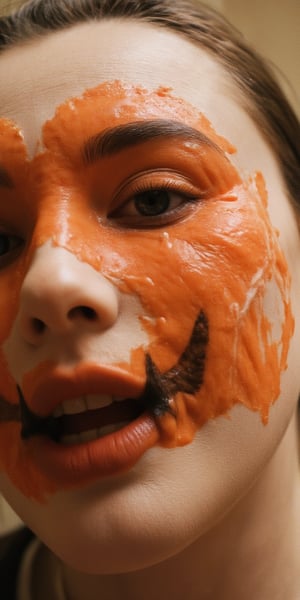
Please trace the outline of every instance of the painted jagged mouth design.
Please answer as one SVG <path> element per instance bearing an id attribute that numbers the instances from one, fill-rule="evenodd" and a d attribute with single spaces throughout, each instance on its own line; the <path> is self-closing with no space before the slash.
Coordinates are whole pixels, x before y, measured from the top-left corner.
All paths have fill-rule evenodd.
<path id="1" fill-rule="evenodd" d="M 35 435 L 45 435 L 49 437 L 54 441 L 59 442 L 63 436 L 70 435 L 97 428 L 104 427 L 112 423 L 116 422 L 116 414 L 119 422 L 131 421 L 137 418 L 145 409 L 140 399 L 126 399 L 118 401 L 114 401 L 109 405 L 99 409 L 90 409 L 83 412 L 72 414 L 64 414 L 58 417 L 51 415 L 47 417 L 39 417 L 28 408 L 20 388 L 18 388 L 20 399 L 22 430 L 21 428 L 21 438 L 27 439 Z"/>
<path id="2" fill-rule="evenodd" d="M 161 373 L 149 354 L 145 355 L 146 384 L 142 393 L 138 398 L 115 401 L 105 407 L 74 414 L 63 414 L 59 417 L 52 415 L 41 417 L 29 409 L 20 387 L 18 385 L 19 406 L 10 404 L 0 397 L 0 423 L 6 421 L 21 421 L 21 436 L 25 441 L 33 436 L 42 435 L 47 436 L 58 443 L 63 436 L 79 429 L 83 431 L 85 427 L 96 423 L 96 428 L 116 421 L 116 413 L 120 422 L 125 421 L 129 422 L 137 418 L 146 411 L 158 418 L 169 412 L 176 420 L 176 404 L 173 400 L 179 392 L 194 394 L 199 390 L 203 382 L 205 370 L 206 353 L 209 340 L 209 323 L 204 311 L 200 311 L 195 323 L 187 346 L 181 355 L 176 365 L 164 373 Z"/>

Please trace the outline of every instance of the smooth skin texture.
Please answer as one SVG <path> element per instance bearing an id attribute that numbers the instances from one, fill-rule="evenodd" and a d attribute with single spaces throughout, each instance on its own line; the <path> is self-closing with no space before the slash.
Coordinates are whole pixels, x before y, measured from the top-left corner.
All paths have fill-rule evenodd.
<path id="1" fill-rule="evenodd" d="M 25 498 L 2 473 L 0 487 L 10 503 L 20 515 L 70 567 L 64 567 L 64 577 L 72 599 L 94 600 L 101 593 L 104 598 L 180 598 L 219 600 L 281 598 L 295 600 L 300 586 L 296 544 L 299 537 L 299 492 L 297 448 L 296 408 L 299 389 L 297 370 L 297 348 L 299 344 L 299 317 L 296 304 L 300 294 L 299 253 L 299 236 L 295 217 L 286 195 L 276 162 L 271 152 L 241 106 L 239 95 L 226 75 L 214 61 L 196 47 L 173 34 L 140 24 L 108 22 L 83 25 L 7 52 L 0 57 L 0 77 L 7 82 L 0 95 L 1 116 L 15 121 L 22 130 L 29 153 L 33 156 L 39 143 L 42 124 L 66 98 L 77 96 L 102 82 L 118 79 L 154 90 L 161 85 L 171 87 L 177 95 L 194 105 L 209 118 L 215 130 L 236 146 L 237 152 L 233 159 L 241 176 L 247 178 L 257 170 L 263 172 L 269 193 L 269 207 L 272 224 L 279 230 L 280 244 L 287 260 L 292 281 L 291 298 L 296 327 L 288 358 L 288 367 L 281 379 L 281 396 L 272 409 L 268 425 L 263 425 L 258 415 L 240 406 L 233 408 L 228 419 L 220 418 L 203 426 L 192 443 L 184 448 L 168 450 L 157 447 L 150 450 L 128 474 L 102 481 L 82 489 L 54 494 L 44 505 Z M 49 557 L 46 552 L 41 559 L 40 577 L 48 580 Z M 58 286 L 56 298 L 64 296 Z M 180 67 L 176 59 L 180 45 Z M 181 571 L 182 578 L 173 576 Z"/>

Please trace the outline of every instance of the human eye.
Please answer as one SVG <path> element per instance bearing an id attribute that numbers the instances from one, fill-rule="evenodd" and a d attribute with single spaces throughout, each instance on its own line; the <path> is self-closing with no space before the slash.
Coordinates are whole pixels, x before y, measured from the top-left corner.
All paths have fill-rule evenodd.
<path id="1" fill-rule="evenodd" d="M 163 226 L 174 223 L 184 218 L 189 214 L 195 205 L 204 194 L 182 176 L 166 176 L 166 173 L 155 173 L 155 176 L 148 174 L 126 184 L 117 195 L 117 207 L 112 210 L 108 216 L 109 219 L 124 227 L 141 228 L 151 228 Z"/>
<path id="2" fill-rule="evenodd" d="M 12 262 L 17 256 L 20 250 L 23 245 L 23 240 L 16 235 L 1 231 L 0 232 L 0 269 L 5 267 Z"/>

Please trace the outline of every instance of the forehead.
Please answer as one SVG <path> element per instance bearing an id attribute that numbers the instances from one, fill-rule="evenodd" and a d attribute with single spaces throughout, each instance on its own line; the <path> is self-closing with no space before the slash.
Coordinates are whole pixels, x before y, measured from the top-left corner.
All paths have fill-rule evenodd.
<path id="1" fill-rule="evenodd" d="M 278 178 L 278 170 L 274 158 L 259 132 L 243 107 L 241 97 L 229 75 L 208 53 L 181 36 L 153 25 L 130 20 L 120 21 L 113 19 L 107 21 L 80 24 L 67 30 L 53 33 L 42 38 L 5 51 L 0 57 L 0 80 L 4 83 L 0 90 L 0 116 L 14 120 L 21 129 L 30 154 L 34 154 L 44 122 L 53 116 L 56 107 L 69 98 L 81 95 L 86 89 L 94 87 L 103 82 L 119 79 L 125 82 L 141 85 L 150 90 L 163 86 L 171 87 L 173 93 L 197 107 L 211 122 L 215 130 L 229 140 L 238 150 L 233 160 L 244 173 L 263 170 L 270 190 L 274 184 L 274 174 Z"/>
<path id="2" fill-rule="evenodd" d="M 109 20 L 103 22 L 82 24 L 65 31 L 53 33 L 43 38 L 9 50 L 0 56 L 0 79 L 5 83 L 0 92 L 0 115 L 17 121 L 19 126 L 23 129 L 28 144 L 46 119 L 52 117 L 56 107 L 68 98 L 80 95 L 87 89 L 106 81 L 119 79 L 126 82 L 141 85 L 150 90 L 162 86 L 170 86 L 176 95 L 183 97 L 204 112 L 210 112 L 216 122 L 219 114 L 219 98 L 221 93 L 223 110 L 229 100 L 227 88 L 231 87 L 225 73 L 208 54 L 186 40 L 169 31 L 158 28 L 152 25 L 130 21 Z M 176 60 L 180 53 L 180 61 Z"/>

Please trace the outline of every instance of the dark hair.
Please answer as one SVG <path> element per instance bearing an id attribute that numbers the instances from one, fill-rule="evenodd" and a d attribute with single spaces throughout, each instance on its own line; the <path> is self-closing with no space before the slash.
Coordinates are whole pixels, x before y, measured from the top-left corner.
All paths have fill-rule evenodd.
<path id="1" fill-rule="evenodd" d="M 31 0 L 14 13 L 0 19 L 0 52 L 11 45 L 21 43 L 29 39 L 43 35 L 48 32 L 66 28 L 81 22 L 115 17 L 128 18 L 149 22 L 176 32 L 205 49 L 225 68 L 242 92 L 242 102 L 250 115 L 275 153 L 286 183 L 287 190 L 291 199 L 299 209 L 300 203 L 300 122 L 286 98 L 268 64 L 245 41 L 242 35 L 219 14 L 207 6 L 197 1 L 189 0 Z"/>

